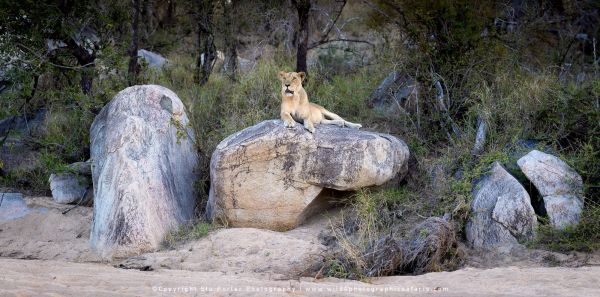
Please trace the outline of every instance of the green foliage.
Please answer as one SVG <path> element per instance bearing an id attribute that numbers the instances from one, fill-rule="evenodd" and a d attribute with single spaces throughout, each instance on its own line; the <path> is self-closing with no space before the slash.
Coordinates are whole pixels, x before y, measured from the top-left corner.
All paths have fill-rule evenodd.
<path id="1" fill-rule="evenodd" d="M 182 139 L 185 137 L 187 137 L 187 134 L 186 129 L 189 127 L 186 127 L 182 124 L 180 120 L 175 118 L 176 117 L 171 117 L 171 121 L 170 122 L 176 129 L 176 133 L 177 143 L 180 144 Z"/>
<path id="2" fill-rule="evenodd" d="M 396 0 L 392 1 L 376 1 L 381 10 L 372 13 L 371 24 L 377 27 L 391 21 L 405 30 L 411 43 L 418 45 L 421 54 L 427 59 L 426 63 L 433 63 L 436 67 L 448 65 L 458 65 L 466 54 L 483 46 L 488 40 L 480 36 L 485 28 L 489 27 L 493 20 L 499 13 L 496 1 L 489 0 L 476 2 L 467 0 L 451 1 L 444 1 L 428 0 L 424 1 L 414 0 Z M 385 14 L 388 18 L 382 18 L 381 14 Z"/>
<path id="3" fill-rule="evenodd" d="M 357 228 L 353 235 L 337 234 L 342 248 L 357 262 L 353 268 L 333 257 L 324 274 L 341 277 L 357 275 L 362 253 L 375 238 L 391 230 L 404 233 L 424 217 L 450 214 L 458 232 L 468 217 L 474 184 L 495 160 L 507 165 L 513 161 L 512 149 L 518 140 L 534 140 L 558 153 L 582 175 L 585 184 L 586 216 L 579 227 L 560 232 L 541 226 L 538 246 L 561 250 L 598 248 L 593 242 L 599 238 L 597 209 L 591 206 L 600 201 L 600 108 L 597 103 L 600 96 L 600 81 L 590 65 L 589 43 L 564 39 L 577 30 L 548 38 L 550 28 L 557 24 L 545 21 L 540 12 L 556 13 L 544 2 L 526 4 L 523 13 L 529 18 L 511 35 L 493 21 L 506 16 L 506 4 L 495 1 L 433 1 L 396 0 L 392 1 L 371 1 L 385 13 L 370 8 L 370 24 L 382 40 L 375 41 L 374 58 L 364 67 L 351 61 L 353 54 L 339 49 L 314 49 L 318 66 L 311 70 L 305 86 L 311 100 L 370 130 L 393 134 L 406 141 L 414 158 L 405 182 L 400 186 L 394 185 L 358 191 L 350 201 L 344 221 Z M 0 176 L 0 185 L 48 193 L 48 174 L 67 171 L 66 164 L 89 159 L 89 128 L 96 114 L 115 94 L 126 87 L 127 47 L 129 40 L 129 3 L 116 1 L 9 1 L 0 2 L 0 68 L 12 83 L 0 101 L 0 118 L 47 109 L 47 119 L 39 135 L 23 139 L 39 153 L 38 164 Z M 193 80 L 197 55 L 195 40 L 196 21 L 188 6 L 192 2 L 182 2 L 172 27 L 162 24 L 140 38 L 142 47 L 167 55 L 169 62 L 162 71 L 141 66 L 140 83 L 164 85 L 174 91 L 185 104 L 201 158 L 197 187 L 202 201 L 206 202 L 209 186 L 209 160 L 217 144 L 232 133 L 265 120 L 278 118 L 280 101 L 278 71 L 291 70 L 295 60 L 286 49 L 284 31 L 275 16 L 285 15 L 287 6 L 278 1 L 239 3 L 235 29 L 224 28 L 225 21 L 218 6 L 215 15 L 217 49 L 223 50 L 223 32 L 237 33 L 241 52 L 250 48 L 254 38 L 268 35 L 272 52 L 265 53 L 254 69 L 244 73 L 235 81 L 215 71 L 206 85 L 198 86 Z M 86 25 L 96 30 L 102 41 L 94 65 L 94 86 L 91 94 L 83 94 L 77 85 L 82 70 L 55 66 L 78 64 L 70 53 L 60 50 L 51 56 L 46 51 L 46 38 L 68 40 Z M 365 101 L 392 69 L 412 77 L 418 84 L 420 110 L 402 113 L 394 105 L 383 112 L 366 108 Z M 183 227 L 167 235 L 166 246 L 205 235 L 210 227 L 205 222 Z M 462 131 L 462 136 L 448 136 L 444 115 L 436 104 L 437 91 L 433 84 L 439 80 L 444 85 L 448 114 Z M 488 122 L 487 140 L 482 155 L 472 155 L 478 117 Z M 584 81 L 572 79 L 577 73 L 566 66 L 580 58 Z M 173 119 L 178 139 L 185 137 L 183 124 Z M 363 37 L 364 23 L 352 22 L 359 39 Z M 348 3 L 356 12 L 364 14 L 364 3 Z M 598 25 L 583 29 L 592 37 L 597 36 Z M 561 20 L 578 17 L 572 11 Z M 566 47 L 571 41 L 581 52 Z M 549 43 L 537 42 L 547 38 Z"/>
<path id="4" fill-rule="evenodd" d="M 65 73 L 59 76 L 51 69 L 45 69 L 43 73 L 33 75 L 39 75 L 35 93 L 33 89 L 35 84 L 31 75 L 26 68 L 14 68 L 11 72 L 11 78 L 20 83 L 3 93 L 0 103 L 4 115 L 28 115 L 45 110 L 45 116 L 40 128 L 33 130 L 31 135 L 21 135 L 12 131 L 9 143 L 14 141 L 27 145 L 28 150 L 33 150 L 39 153 L 39 159 L 29 161 L 33 164 L 23 164 L 22 168 L 8 173 L 0 179 L 0 185 L 24 190 L 29 193 L 42 194 L 49 194 L 48 176 L 53 173 L 64 172 L 67 164 L 89 159 L 89 129 L 97 113 L 123 86 L 118 76 L 107 76 L 101 80 L 96 80 L 96 87 L 99 91 L 84 95 L 78 85 L 70 80 L 72 73 Z M 109 61 L 108 57 L 99 65 L 104 65 Z M 106 51 L 107 55 L 112 52 Z"/>
<path id="5" fill-rule="evenodd" d="M 539 226 L 536 238 L 532 241 L 528 243 L 528 247 L 539 248 L 546 248 L 554 251 L 565 252 L 571 251 L 592 252 L 600 249 L 600 204 L 592 203 L 590 206 L 589 202 L 582 214 L 580 223 L 575 226 L 569 226 L 563 230 L 558 230 L 547 224 Z"/>

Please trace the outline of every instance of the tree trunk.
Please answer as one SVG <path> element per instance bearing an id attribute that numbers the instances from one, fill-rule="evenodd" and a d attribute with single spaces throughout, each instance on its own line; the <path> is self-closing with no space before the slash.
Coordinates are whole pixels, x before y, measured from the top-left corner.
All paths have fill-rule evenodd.
<path id="1" fill-rule="evenodd" d="M 303 72 L 307 73 L 307 55 L 308 47 L 309 27 L 308 29 L 309 14 L 311 6 L 310 0 L 292 0 L 293 5 L 296 7 L 298 13 L 299 21 L 298 36 L 296 72 L 304 71 Z"/>
<path id="2" fill-rule="evenodd" d="M 91 93 L 94 73 L 94 64 L 96 56 L 95 55 L 96 53 L 95 48 L 89 51 L 76 42 L 72 37 L 66 40 L 67 49 L 77 60 L 79 65 L 82 66 L 80 73 L 81 76 L 80 81 L 80 86 L 84 94 L 88 94 Z"/>
<path id="3" fill-rule="evenodd" d="M 169 0 L 168 3 L 167 15 L 166 20 L 166 25 L 171 26 L 174 24 L 175 18 L 174 20 L 175 10 L 175 0 Z"/>
<path id="4" fill-rule="evenodd" d="M 137 84 L 138 64 L 138 50 L 139 28 L 140 2 L 140 0 L 133 0 L 133 10 L 132 33 L 132 38 L 130 46 L 128 51 L 130 58 L 128 68 L 128 85 L 131 86 Z"/>
<path id="5" fill-rule="evenodd" d="M 237 79 L 238 62 L 237 47 L 237 32 L 234 17 L 235 9 L 237 1 L 233 0 L 229 1 L 227 0 L 222 1 L 223 6 L 223 10 L 225 22 L 225 32 L 224 36 L 225 40 L 226 53 L 224 65 L 224 69 L 227 75 L 233 80 Z"/>
<path id="6" fill-rule="evenodd" d="M 140 27 L 138 27 L 138 36 L 141 36 L 141 40 L 148 40 L 149 36 L 155 30 L 156 26 L 155 24 L 156 20 L 155 16 L 153 15 L 154 11 L 154 6 L 155 0 L 141 0 L 140 13 L 140 17 L 143 21 Z"/>
<path id="7" fill-rule="evenodd" d="M 214 40 L 212 24 L 213 6 L 211 0 L 197 0 L 198 10 L 197 17 L 198 29 L 197 36 L 199 53 L 196 65 L 195 81 L 201 85 L 204 85 L 208 80 L 213 68 L 216 55 L 216 49 L 214 44 Z"/>

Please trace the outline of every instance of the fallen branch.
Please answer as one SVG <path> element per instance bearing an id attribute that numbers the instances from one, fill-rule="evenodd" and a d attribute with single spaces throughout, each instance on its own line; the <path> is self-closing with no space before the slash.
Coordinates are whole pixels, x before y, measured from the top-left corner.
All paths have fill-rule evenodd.
<path id="1" fill-rule="evenodd" d="M 408 113 L 405 109 L 401 107 L 397 100 L 392 101 L 395 103 L 401 113 L 407 117 L 411 123 L 414 128 L 418 130 L 418 127 L 412 119 L 410 113 Z"/>

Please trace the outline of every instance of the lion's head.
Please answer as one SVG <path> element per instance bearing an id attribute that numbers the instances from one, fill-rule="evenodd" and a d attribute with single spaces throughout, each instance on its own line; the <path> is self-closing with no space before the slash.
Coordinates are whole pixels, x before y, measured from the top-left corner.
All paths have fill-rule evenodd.
<path id="1" fill-rule="evenodd" d="M 282 93 L 286 96 L 292 96 L 302 88 L 302 82 L 307 75 L 303 72 L 287 72 L 281 71 L 277 74 L 282 84 Z"/>

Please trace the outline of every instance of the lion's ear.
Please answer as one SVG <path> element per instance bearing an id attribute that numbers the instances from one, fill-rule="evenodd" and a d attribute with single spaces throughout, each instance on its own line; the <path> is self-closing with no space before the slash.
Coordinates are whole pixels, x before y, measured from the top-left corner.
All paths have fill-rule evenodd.
<path id="1" fill-rule="evenodd" d="M 306 73 L 304 72 L 298 72 L 299 78 L 300 76 L 301 81 L 305 81 L 304 80 L 306 77 Z"/>
<path id="2" fill-rule="evenodd" d="M 285 75 L 285 72 L 284 71 L 280 71 L 278 74 L 278 78 L 281 80 L 283 80 Z"/>

